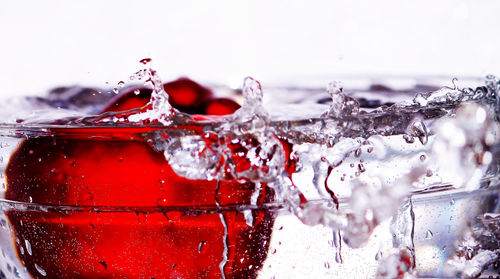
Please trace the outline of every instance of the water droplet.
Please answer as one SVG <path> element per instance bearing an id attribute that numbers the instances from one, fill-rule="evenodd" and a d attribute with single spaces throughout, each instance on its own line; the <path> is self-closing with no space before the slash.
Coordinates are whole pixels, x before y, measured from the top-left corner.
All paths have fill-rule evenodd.
<path id="1" fill-rule="evenodd" d="M 124 81 L 119 81 L 117 84 L 117 86 L 121 88 L 122 87 L 126 84 L 125 83 Z"/>
<path id="2" fill-rule="evenodd" d="M 329 262 L 325 262 L 324 265 L 324 266 L 326 269 L 330 269 L 330 263 Z"/>
<path id="3" fill-rule="evenodd" d="M 453 199 L 450 200 L 450 205 L 455 205 L 455 200 Z"/>
<path id="4" fill-rule="evenodd" d="M 361 148 L 357 148 L 359 149 L 356 149 L 354 155 L 356 156 L 354 157 L 359 157 L 360 156 L 362 152 Z"/>
<path id="5" fill-rule="evenodd" d="M 422 161 L 422 162 L 426 160 L 426 155 L 421 155 L 420 157 L 420 161 Z"/>
<path id="6" fill-rule="evenodd" d="M 47 275 L 45 270 L 41 267 L 36 264 L 35 263 L 35 268 L 41 275 L 45 277 Z"/>
<path id="7" fill-rule="evenodd" d="M 31 257 L 32 255 L 32 248 L 30 242 L 27 240 L 25 240 L 25 244 L 26 250 Z"/>
<path id="8" fill-rule="evenodd" d="M 413 137 L 409 135 L 405 134 L 404 136 L 403 134 L 403 139 L 407 142 L 405 143 L 411 144 L 415 142 L 415 141 L 414 137 Z"/>
<path id="9" fill-rule="evenodd" d="M 358 169 L 361 173 L 366 171 L 366 170 L 363 164 L 358 164 Z"/>
<path id="10" fill-rule="evenodd" d="M 119 92 L 119 88 L 115 87 L 114 89 L 113 87 L 113 92 L 116 94 L 120 93 Z"/>
<path id="11" fill-rule="evenodd" d="M 423 143 L 423 145 L 427 144 L 428 140 L 428 131 L 426 126 L 423 121 L 416 121 L 418 122 L 414 122 L 411 128 L 411 135 L 418 138 L 422 145 Z"/>
<path id="12" fill-rule="evenodd" d="M 433 236 L 433 234 L 431 230 L 427 230 L 426 235 L 426 239 L 431 239 Z"/>
<path id="13" fill-rule="evenodd" d="M 98 263 L 102 265 L 106 271 L 108 268 L 107 263 L 104 261 L 98 261 Z"/>
<path id="14" fill-rule="evenodd" d="M 140 93 L 140 89 L 135 89 L 134 92 L 135 95 L 139 95 Z"/>
<path id="15" fill-rule="evenodd" d="M 168 206 L 169 203 L 168 202 L 167 198 L 161 198 L 157 200 L 156 203 L 157 205 L 161 207 L 165 207 Z"/>
<path id="16" fill-rule="evenodd" d="M 151 62 L 153 60 L 150 58 L 143 58 L 145 59 L 141 59 L 140 62 L 141 63 L 145 65 Z"/>
<path id="17" fill-rule="evenodd" d="M 205 241 L 201 241 L 199 244 L 198 249 L 198 253 L 201 254 L 205 254 L 208 248 L 206 247 L 208 246 L 206 242 Z"/>

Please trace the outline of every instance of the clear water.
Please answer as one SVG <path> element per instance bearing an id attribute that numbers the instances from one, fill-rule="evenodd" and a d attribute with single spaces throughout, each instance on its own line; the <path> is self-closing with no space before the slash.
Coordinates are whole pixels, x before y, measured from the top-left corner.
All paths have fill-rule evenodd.
<path id="1" fill-rule="evenodd" d="M 154 89 L 149 109 L 134 111 L 126 115 L 109 114 L 92 117 L 114 94 L 81 88 L 64 88 L 44 98 L 31 98 L 12 100 L 5 104 L 2 128 L 2 168 L 22 138 L 49 135 L 54 127 L 133 127 L 148 125 L 162 128 L 142 135 L 157 151 L 162 153 L 177 174 L 186 178 L 223 181 L 228 177 L 251 181 L 257 185 L 266 184 L 275 191 L 273 203 L 257 204 L 258 191 L 248 205 L 235 208 L 244 214 L 248 226 L 252 226 L 253 211 L 265 208 L 277 213 L 266 259 L 258 278 L 355 278 L 468 277 L 498 275 L 500 247 L 499 186 L 500 137 L 499 130 L 500 84 L 497 78 L 490 76 L 481 81 L 471 80 L 471 87 L 459 87 L 454 79 L 451 87 L 416 84 L 409 87 L 373 84 L 368 87 L 344 88 L 340 82 L 333 81 L 324 89 L 302 86 L 262 88 L 259 82 L 246 77 L 240 90 L 213 86 L 218 94 L 231 94 L 242 101 L 242 108 L 232 115 L 217 120 L 192 123 L 191 116 L 178 112 L 168 104 L 168 95 L 162 90 L 161 81 L 155 72 L 146 67 L 130 79 L 145 81 Z M 8 221 L 2 218 L 2 261 L 0 269 L 7 278 L 29 277 L 14 253 L 13 240 Z M 1 210 L 36 211 L 67 211 L 83 209 L 52 207 L 33 204 L 14 203 L 3 200 Z M 245 160 L 251 167 L 241 170 L 234 160 L 234 143 L 246 146 Z M 179 128 L 187 123 L 202 128 L 203 135 L 193 134 L 191 130 Z M 297 163 L 293 173 L 285 168 L 289 159 Z M 227 255 L 222 253 L 219 268 L 224 271 Z M 124 207 L 108 209 L 117 212 L 137 209 Z M 224 217 L 220 214 L 226 235 L 222 238 L 227 242 L 227 230 Z M 29 254 L 33 244 L 26 244 L 23 249 Z M 46 270 L 37 265 L 36 269 L 42 277 Z M 287 153 L 283 140 L 293 148 Z M 220 209 L 208 208 L 208 212 L 218 213 Z M 207 135 L 216 138 L 211 141 L 204 140 Z"/>

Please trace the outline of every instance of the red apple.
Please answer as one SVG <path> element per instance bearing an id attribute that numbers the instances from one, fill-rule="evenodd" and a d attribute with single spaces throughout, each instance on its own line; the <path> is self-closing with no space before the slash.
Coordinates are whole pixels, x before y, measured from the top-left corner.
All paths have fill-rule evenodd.
<path id="1" fill-rule="evenodd" d="M 155 150 L 139 135 L 154 128 L 60 128 L 53 129 L 51 137 L 34 137 L 23 141 L 10 159 L 6 171 L 8 186 L 5 198 L 16 201 L 58 206 L 71 206 L 66 209 L 59 207 L 46 211 L 34 211 L 12 210 L 7 213 L 18 241 L 16 245 L 19 256 L 32 276 L 38 278 L 222 278 L 221 265 L 227 278 L 255 278 L 266 257 L 274 220 L 273 212 L 263 210 L 253 210 L 253 226 L 248 226 L 242 212 L 231 210 L 231 206 L 248 205 L 255 190 L 254 182 L 191 180 L 179 176 L 173 171 L 162 153 Z M 108 110 L 133 108 L 145 105 L 149 99 L 136 95 L 124 94 L 107 106 Z M 273 193 L 268 187 L 263 187 L 259 196 L 259 203 L 272 201 Z M 205 107 L 208 98 L 199 103 L 192 97 L 189 102 L 175 101 L 180 105 Z"/>
<path id="2" fill-rule="evenodd" d="M 239 104 L 232 100 L 227 98 L 215 98 L 211 90 L 187 78 L 181 78 L 174 81 L 164 84 L 164 89 L 169 95 L 169 101 L 172 106 L 182 112 L 193 114 L 198 114 L 221 115 L 230 114 L 240 108 Z M 124 111 L 141 107 L 147 104 L 151 97 L 152 90 L 145 87 L 132 87 L 117 96 L 105 107 L 104 111 L 111 112 Z"/>

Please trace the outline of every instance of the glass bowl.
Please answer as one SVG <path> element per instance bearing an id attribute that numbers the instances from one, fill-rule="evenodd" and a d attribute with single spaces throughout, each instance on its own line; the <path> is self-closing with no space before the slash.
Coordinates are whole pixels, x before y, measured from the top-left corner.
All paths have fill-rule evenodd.
<path id="1" fill-rule="evenodd" d="M 342 77 L 346 88 L 332 82 L 326 90 L 314 82 L 287 82 L 287 86 L 267 86 L 262 101 L 250 103 L 249 93 L 261 92 L 258 82 L 238 88 L 215 85 L 210 86 L 216 95 L 233 98 L 244 104 L 238 113 L 224 117 L 194 118 L 179 113 L 169 123 L 124 121 L 121 114 L 90 116 L 114 95 L 96 97 L 95 90 L 86 88 L 64 88 L 46 98 L 13 99 L 7 103 L 0 129 L 1 174 L 2 182 L 0 206 L 0 278 L 289 278 L 430 277 L 495 275 L 498 260 L 499 190 L 498 80 L 493 77 L 478 79 L 379 77 L 372 78 Z"/>

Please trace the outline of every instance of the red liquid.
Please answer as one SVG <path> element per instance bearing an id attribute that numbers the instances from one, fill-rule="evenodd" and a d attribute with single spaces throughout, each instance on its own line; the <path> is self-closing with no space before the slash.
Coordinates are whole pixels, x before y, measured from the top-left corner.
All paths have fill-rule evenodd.
<path id="1" fill-rule="evenodd" d="M 137 209 L 130 212 L 117 211 L 111 212 L 86 211 L 78 212 L 33 212 L 11 211 L 7 213 L 19 242 L 16 246 L 19 256 L 30 273 L 37 278 L 222 278 L 221 262 L 226 278 L 255 278 L 267 254 L 274 218 L 270 211 L 260 210 L 253 211 L 253 226 L 247 226 L 243 213 L 233 210 L 217 212 L 217 208 L 233 205 L 248 205 L 255 188 L 252 182 L 224 181 L 217 185 L 217 181 L 189 180 L 175 174 L 161 152 L 156 151 L 136 134 L 146 132 L 149 128 L 129 128 L 85 129 L 54 129 L 52 137 L 31 138 L 23 142 L 11 157 L 6 172 L 8 184 L 6 198 L 10 200 L 43 204 L 99 207 L 108 206 L 125 208 L 134 207 L 144 207 L 147 213 Z M 272 200 L 272 191 L 264 186 L 260 192 L 258 204 Z M 200 211 L 197 207 L 211 207 L 213 211 Z M 95 133 L 112 134 L 116 137 L 101 137 Z M 172 207 L 183 207 L 176 210 L 165 210 Z"/>

